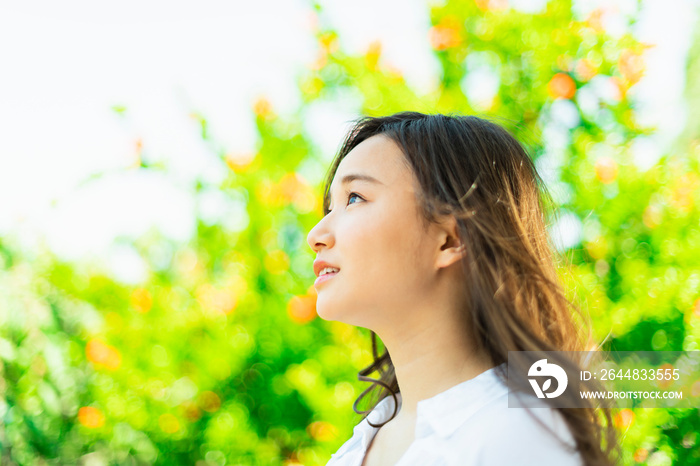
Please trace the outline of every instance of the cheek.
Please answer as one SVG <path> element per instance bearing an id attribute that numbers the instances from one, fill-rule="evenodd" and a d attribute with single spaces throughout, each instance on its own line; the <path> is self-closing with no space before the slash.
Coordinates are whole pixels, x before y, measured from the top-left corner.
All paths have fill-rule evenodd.
<path id="1" fill-rule="evenodd" d="M 418 225 L 407 221 L 408 213 L 398 212 L 394 215 L 386 214 L 379 220 L 375 219 L 363 223 L 355 228 L 348 231 L 348 242 L 352 245 L 348 262 L 353 266 L 353 281 L 357 279 L 362 282 L 362 287 L 376 296 L 391 294 L 392 292 L 407 293 L 420 281 L 425 265 L 425 255 L 419 254 L 423 241 Z"/>

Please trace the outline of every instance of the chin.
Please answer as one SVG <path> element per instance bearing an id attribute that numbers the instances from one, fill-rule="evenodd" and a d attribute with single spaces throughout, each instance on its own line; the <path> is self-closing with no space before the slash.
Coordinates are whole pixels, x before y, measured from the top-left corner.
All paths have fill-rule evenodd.
<path id="1" fill-rule="evenodd" d="M 335 321 L 344 323 L 348 323 L 346 319 L 342 317 L 347 315 L 340 309 L 332 303 L 323 302 L 323 299 L 318 299 L 316 306 L 316 312 L 318 316 L 322 319 L 326 321 Z"/>
<path id="2" fill-rule="evenodd" d="M 337 320 L 336 312 L 332 308 L 332 306 L 328 306 L 328 303 L 323 303 L 319 297 L 316 303 L 316 312 L 319 317 L 324 320 L 329 321 L 333 321 Z"/>

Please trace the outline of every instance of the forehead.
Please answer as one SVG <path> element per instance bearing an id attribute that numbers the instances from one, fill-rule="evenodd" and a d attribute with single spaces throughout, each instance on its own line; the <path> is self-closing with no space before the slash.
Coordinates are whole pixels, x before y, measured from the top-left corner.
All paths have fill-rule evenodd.
<path id="1" fill-rule="evenodd" d="M 375 135 L 365 140 L 352 149 L 341 161 L 335 174 L 332 187 L 339 185 L 343 177 L 348 174 L 364 174 L 369 175 L 379 180 L 386 186 L 390 186 L 398 182 L 411 180 L 411 173 L 404 155 L 398 145 L 388 137 L 381 135 Z"/>

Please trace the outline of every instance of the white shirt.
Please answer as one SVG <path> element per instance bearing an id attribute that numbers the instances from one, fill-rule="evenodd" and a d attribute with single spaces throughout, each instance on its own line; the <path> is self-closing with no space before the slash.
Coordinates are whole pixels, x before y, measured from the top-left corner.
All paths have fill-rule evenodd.
<path id="1" fill-rule="evenodd" d="M 494 367 L 474 378 L 461 383 L 428 399 L 417 402 L 415 439 L 395 466 L 419 465 L 423 466 L 514 465 L 561 466 L 580 466 L 582 462 L 578 453 L 570 450 L 538 423 L 530 413 L 536 415 L 564 441 L 573 446 L 575 442 L 563 418 L 554 408 L 508 408 L 508 388 L 496 375 Z M 361 466 L 369 445 L 379 428 L 372 427 L 366 418 L 355 426 L 352 437 L 332 456 L 326 466 Z M 375 425 L 389 418 L 393 414 L 394 400 L 391 395 L 380 401 L 367 417 Z M 400 392 L 397 397 L 399 410 L 401 405 Z M 538 399 L 533 396 L 536 405 Z"/>

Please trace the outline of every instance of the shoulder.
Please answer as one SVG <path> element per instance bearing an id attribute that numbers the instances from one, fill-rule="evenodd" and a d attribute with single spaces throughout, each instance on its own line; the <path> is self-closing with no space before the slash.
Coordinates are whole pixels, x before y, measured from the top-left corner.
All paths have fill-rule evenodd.
<path id="1" fill-rule="evenodd" d="M 546 407 L 530 409 L 508 407 L 507 396 L 496 399 L 477 412 L 456 432 L 453 442 L 462 448 L 470 450 L 469 454 L 474 456 L 478 464 L 500 465 L 521 464 L 538 464 L 538 466 L 580 466 L 582 462 L 575 448 L 575 441 L 567 424 L 558 410 Z"/>

